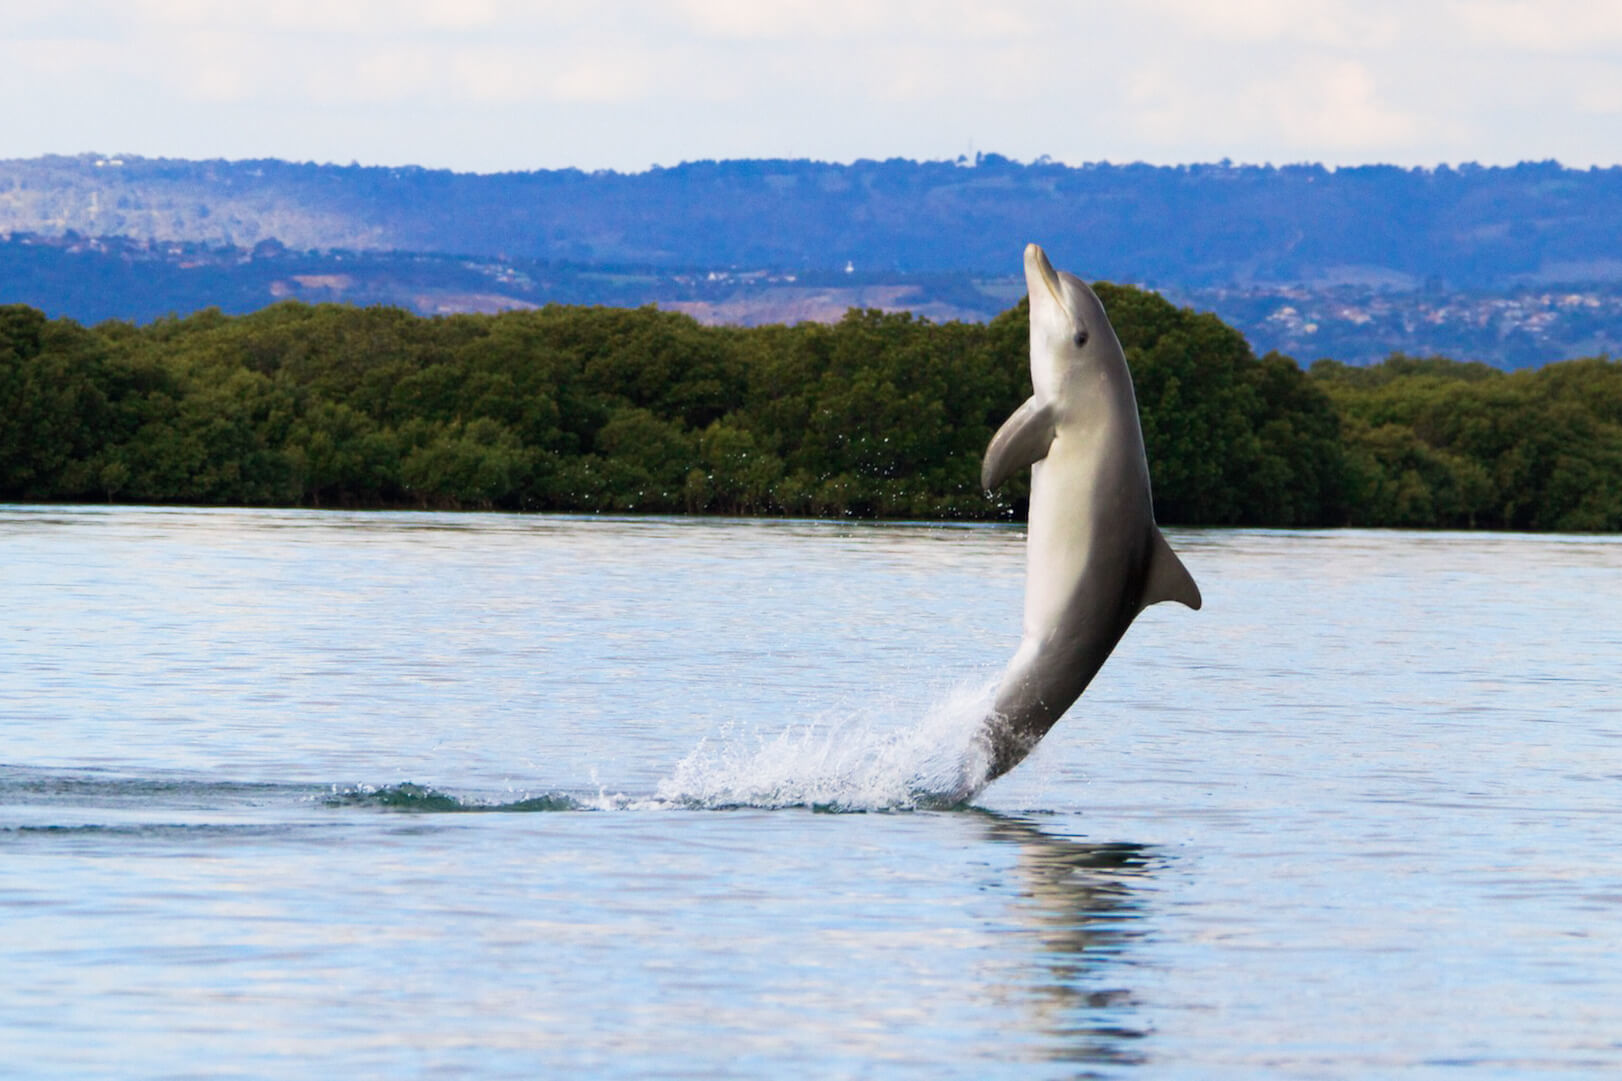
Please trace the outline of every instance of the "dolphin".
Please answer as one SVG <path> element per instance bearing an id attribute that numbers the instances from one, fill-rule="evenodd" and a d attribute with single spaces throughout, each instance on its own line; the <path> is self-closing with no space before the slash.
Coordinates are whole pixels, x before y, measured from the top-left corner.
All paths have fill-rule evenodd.
<path id="1" fill-rule="evenodd" d="M 1199 589 L 1154 522 L 1149 472 L 1133 386 L 1123 349 L 1093 289 L 1072 274 L 1055 270 L 1041 247 L 1030 243 L 1024 251 L 1024 270 L 1029 294 L 1032 395 L 1010 416 L 990 442 L 983 461 L 982 484 L 990 493 L 1021 468 L 1032 467 L 1027 536 L 1027 578 L 1021 643 L 1003 675 L 979 736 L 988 763 L 987 784 L 1017 765 L 1082 693 L 1137 615 L 1150 604 L 1174 600 L 1196 610 L 1203 604 Z"/>

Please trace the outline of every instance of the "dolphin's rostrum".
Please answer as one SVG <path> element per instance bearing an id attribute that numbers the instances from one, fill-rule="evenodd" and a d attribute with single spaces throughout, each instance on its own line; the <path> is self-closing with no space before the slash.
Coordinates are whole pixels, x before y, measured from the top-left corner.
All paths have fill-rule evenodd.
<path id="1" fill-rule="evenodd" d="M 1018 764 L 1084 690 L 1138 613 L 1150 604 L 1172 599 L 1196 610 L 1202 605 L 1199 589 L 1154 523 L 1149 475 L 1133 386 L 1123 350 L 1096 294 L 1075 275 L 1055 271 L 1041 247 L 1030 243 L 1023 254 L 1030 309 L 1030 364 L 1034 392 L 994 435 L 985 456 L 981 480 L 989 492 L 1027 464 L 1032 467 L 1027 540 L 1027 576 L 1022 641 L 1003 676 L 982 732 L 991 781 Z"/>

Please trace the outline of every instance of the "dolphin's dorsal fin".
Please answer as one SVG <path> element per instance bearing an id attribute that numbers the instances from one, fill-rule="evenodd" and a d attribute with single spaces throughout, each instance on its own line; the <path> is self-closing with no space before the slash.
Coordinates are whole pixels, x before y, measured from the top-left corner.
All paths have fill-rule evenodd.
<path id="1" fill-rule="evenodd" d="M 1196 610 L 1202 607 L 1201 594 L 1194 580 L 1157 527 L 1150 525 L 1151 536 L 1149 560 L 1142 603 L 1143 607 L 1164 601 L 1176 601 Z"/>
<path id="2" fill-rule="evenodd" d="M 992 439 L 984 458 L 982 472 L 982 486 L 987 491 L 995 490 L 1011 475 L 1045 457 L 1054 437 L 1054 425 L 1049 404 L 1041 403 L 1033 396 L 1025 401 L 1004 423 Z"/>

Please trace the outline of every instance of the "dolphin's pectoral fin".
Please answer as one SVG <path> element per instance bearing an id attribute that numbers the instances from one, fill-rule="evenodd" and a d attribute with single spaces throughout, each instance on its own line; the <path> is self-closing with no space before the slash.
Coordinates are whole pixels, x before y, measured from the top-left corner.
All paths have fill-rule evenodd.
<path id="1" fill-rule="evenodd" d="M 1164 601 L 1176 601 L 1196 610 L 1202 607 L 1201 594 L 1194 580 L 1157 527 L 1151 526 L 1151 538 L 1149 562 L 1142 602 L 1143 607 Z"/>
<path id="2" fill-rule="evenodd" d="M 1040 402 L 1033 396 L 1025 401 L 1005 422 L 992 439 L 984 458 L 982 472 L 982 486 L 988 492 L 995 489 L 1016 472 L 1044 458 L 1054 438 L 1054 425 L 1050 407 Z"/>

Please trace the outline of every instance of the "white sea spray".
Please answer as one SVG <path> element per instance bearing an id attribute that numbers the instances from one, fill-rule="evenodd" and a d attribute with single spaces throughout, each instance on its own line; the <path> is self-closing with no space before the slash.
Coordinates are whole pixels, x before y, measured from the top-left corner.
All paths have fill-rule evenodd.
<path id="1" fill-rule="evenodd" d="M 898 727 L 894 722 L 896 706 L 871 707 L 843 716 L 784 727 L 768 732 L 754 726 L 732 725 L 701 741 L 658 786 L 655 798 L 659 804 L 696 807 L 806 807 L 846 811 L 882 811 L 958 805 L 972 798 L 984 786 L 988 762 L 978 734 L 990 702 L 993 684 L 955 687 L 927 708 L 915 723 Z"/>

